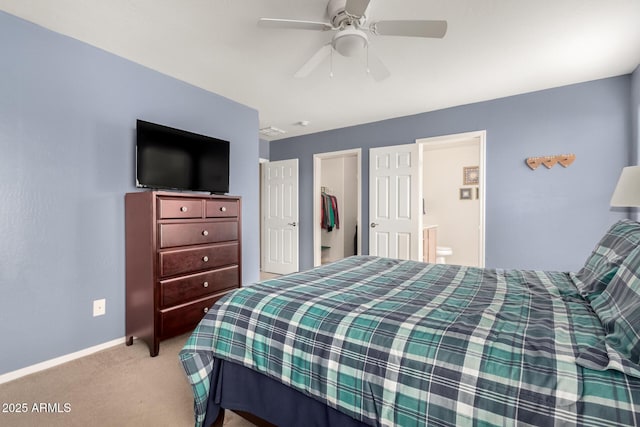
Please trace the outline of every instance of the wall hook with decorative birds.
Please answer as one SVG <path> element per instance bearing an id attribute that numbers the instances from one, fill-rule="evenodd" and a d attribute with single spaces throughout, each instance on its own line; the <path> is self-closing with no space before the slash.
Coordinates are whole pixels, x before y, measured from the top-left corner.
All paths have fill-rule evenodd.
<path id="1" fill-rule="evenodd" d="M 534 157 L 530 157 L 526 159 L 526 163 L 533 171 L 542 164 L 549 169 L 558 163 L 566 168 L 574 162 L 576 155 L 574 154 L 559 154 L 561 155 L 548 156 Z"/>

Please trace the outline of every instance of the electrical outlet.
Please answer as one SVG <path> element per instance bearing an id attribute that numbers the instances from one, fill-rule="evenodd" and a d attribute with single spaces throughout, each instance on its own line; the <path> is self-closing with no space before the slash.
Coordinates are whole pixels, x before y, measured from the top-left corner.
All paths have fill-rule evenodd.
<path id="1" fill-rule="evenodd" d="M 94 300 L 93 303 L 93 315 L 94 317 L 98 316 L 105 315 L 106 311 L 106 300 L 104 299 L 100 299 L 98 300 Z"/>

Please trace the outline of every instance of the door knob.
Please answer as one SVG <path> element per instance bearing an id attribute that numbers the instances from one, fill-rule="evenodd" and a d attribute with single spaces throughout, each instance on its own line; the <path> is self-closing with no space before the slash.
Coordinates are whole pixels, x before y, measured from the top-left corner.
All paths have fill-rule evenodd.
<path id="1" fill-rule="evenodd" d="M 288 225 L 295 227 L 297 226 L 297 224 L 295 221 L 292 223 L 288 223 Z"/>
<path id="2" fill-rule="evenodd" d="M 375 227 L 380 224 L 376 223 L 373 222 L 370 224 L 371 228 L 375 228 Z"/>

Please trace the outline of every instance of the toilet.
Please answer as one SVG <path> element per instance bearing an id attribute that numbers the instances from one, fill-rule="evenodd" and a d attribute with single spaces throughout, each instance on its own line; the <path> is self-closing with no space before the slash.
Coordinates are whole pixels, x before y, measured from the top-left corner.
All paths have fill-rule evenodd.
<path id="1" fill-rule="evenodd" d="M 446 264 L 446 256 L 450 256 L 454 253 L 450 247 L 442 246 L 437 246 L 436 249 L 436 264 Z"/>

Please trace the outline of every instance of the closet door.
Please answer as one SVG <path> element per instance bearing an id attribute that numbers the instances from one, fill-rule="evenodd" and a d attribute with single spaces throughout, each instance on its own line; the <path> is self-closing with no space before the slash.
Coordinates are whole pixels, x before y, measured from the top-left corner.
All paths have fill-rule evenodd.
<path id="1" fill-rule="evenodd" d="M 422 218 L 419 203 L 421 196 L 421 156 L 422 152 L 416 144 L 374 148 L 370 150 L 370 175 L 369 179 L 370 197 L 369 224 L 369 253 L 373 255 L 401 259 L 422 260 L 422 249 L 421 234 Z"/>
<path id="2" fill-rule="evenodd" d="M 286 274 L 299 271 L 298 194 L 298 159 L 291 159 L 264 163 L 262 167 L 262 182 L 263 244 L 262 252 L 263 256 L 263 271 L 280 274 Z"/>

